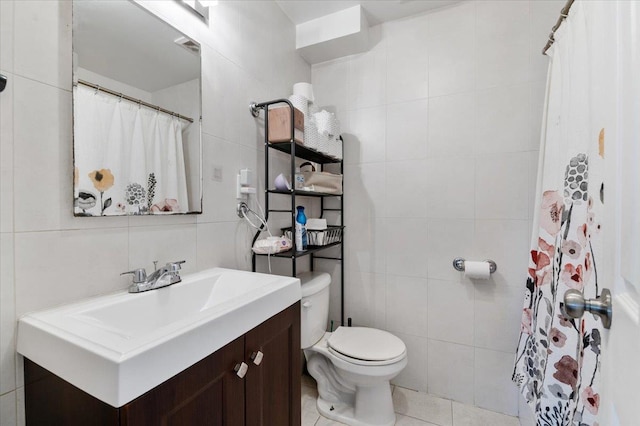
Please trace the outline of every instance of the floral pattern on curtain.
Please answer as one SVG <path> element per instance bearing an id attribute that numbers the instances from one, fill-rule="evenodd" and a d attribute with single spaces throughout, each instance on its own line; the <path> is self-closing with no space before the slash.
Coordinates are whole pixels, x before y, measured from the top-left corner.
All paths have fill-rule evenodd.
<path id="1" fill-rule="evenodd" d="M 602 289 L 598 279 L 598 260 L 602 258 L 602 220 L 605 204 L 603 180 L 606 128 L 609 118 L 601 100 L 608 96 L 606 72 L 601 71 L 608 65 L 598 62 L 610 40 L 594 35 L 603 27 L 594 24 L 607 6 L 578 0 L 574 3 L 567 19 L 556 33 L 556 41 L 549 52 L 550 61 L 546 103 L 541 142 L 533 231 L 520 334 L 512 378 L 535 414 L 537 426 L 598 426 L 598 414 L 601 400 L 600 387 L 601 344 L 603 332 L 602 321 L 587 312 L 579 319 L 566 318 L 563 314 L 564 293 L 571 288 L 581 291 L 586 299 L 598 298 Z"/>
<path id="2" fill-rule="evenodd" d="M 74 89 L 74 183 L 75 215 L 80 216 L 95 216 L 161 214 L 171 212 L 186 213 L 189 206 L 182 133 L 186 125 L 177 118 L 84 86 L 77 85 Z"/>
<path id="3" fill-rule="evenodd" d="M 596 425 L 600 397 L 595 386 L 599 368 L 601 339 L 600 324 L 595 318 L 584 317 L 580 319 L 565 318 L 562 309 L 564 291 L 577 288 L 591 298 L 599 294 L 595 253 L 592 240 L 598 237 L 601 227 L 594 212 L 594 203 L 603 203 L 603 189 L 595 200 L 589 191 L 589 159 L 585 153 L 578 153 L 567 165 L 563 191 L 547 190 L 543 192 L 539 215 L 539 232 L 537 245 L 530 253 L 529 275 L 526 283 L 527 291 L 522 315 L 521 332 L 513 378 L 528 401 L 533 404 L 539 425 Z"/>

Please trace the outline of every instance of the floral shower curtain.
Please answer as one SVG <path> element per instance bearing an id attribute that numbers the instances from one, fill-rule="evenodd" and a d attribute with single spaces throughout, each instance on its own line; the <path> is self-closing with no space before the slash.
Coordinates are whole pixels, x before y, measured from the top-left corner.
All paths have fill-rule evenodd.
<path id="1" fill-rule="evenodd" d="M 569 289 L 578 289 L 587 298 L 599 297 L 602 286 L 598 281 L 598 264 L 602 251 L 601 221 L 604 208 L 603 166 L 610 113 L 605 110 L 611 95 L 616 90 L 605 60 L 607 49 L 615 49 L 615 29 L 607 27 L 608 17 L 615 9 L 607 2 L 585 2 L 577 0 L 555 37 L 556 41 L 548 52 L 550 59 L 545 116 L 543 125 L 537 188 L 537 197 L 525 299 L 513 378 L 535 415 L 538 425 L 555 425 L 598 426 L 602 325 L 600 320 L 587 313 L 580 319 L 564 318 L 562 311 L 564 293 Z"/>
<path id="2" fill-rule="evenodd" d="M 104 216 L 130 214 L 160 214 L 164 212 L 188 212 L 188 198 L 182 140 L 183 123 L 177 118 L 84 86 L 78 85 L 74 90 L 74 157 L 75 165 L 74 176 L 75 214 L 90 216 Z"/>

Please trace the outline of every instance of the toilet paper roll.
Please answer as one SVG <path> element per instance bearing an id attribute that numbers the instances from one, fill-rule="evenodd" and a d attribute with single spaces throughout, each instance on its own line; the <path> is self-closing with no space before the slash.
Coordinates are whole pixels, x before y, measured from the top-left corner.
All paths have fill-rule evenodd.
<path id="1" fill-rule="evenodd" d="M 489 279 L 490 275 L 490 264 L 485 261 L 465 261 L 464 266 L 465 270 L 464 275 L 466 278 L 475 279 Z"/>
<path id="2" fill-rule="evenodd" d="M 302 96 L 307 99 L 310 103 L 314 103 L 314 97 L 312 85 L 309 83 L 304 82 L 294 83 L 293 90 L 293 94 Z"/>
<path id="3" fill-rule="evenodd" d="M 302 112 L 305 117 L 305 121 L 309 118 L 308 103 L 309 102 L 305 97 L 298 95 L 291 95 L 288 99 L 292 104 L 293 106 Z"/>

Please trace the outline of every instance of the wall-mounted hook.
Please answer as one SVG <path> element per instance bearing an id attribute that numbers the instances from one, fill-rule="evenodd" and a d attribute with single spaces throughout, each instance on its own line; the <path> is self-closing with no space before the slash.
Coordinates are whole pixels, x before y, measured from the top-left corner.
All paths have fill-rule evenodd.
<path id="1" fill-rule="evenodd" d="M 260 107 L 258 107 L 256 102 L 253 102 L 249 104 L 250 112 L 251 113 L 253 117 L 258 117 L 261 109 L 264 109 Z"/>

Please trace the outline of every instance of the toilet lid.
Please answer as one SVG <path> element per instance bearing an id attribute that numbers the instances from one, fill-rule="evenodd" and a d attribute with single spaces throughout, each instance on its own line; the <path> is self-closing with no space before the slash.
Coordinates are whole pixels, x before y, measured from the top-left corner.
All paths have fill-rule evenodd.
<path id="1" fill-rule="evenodd" d="M 328 346 L 335 351 L 352 358 L 368 361 L 386 361 L 395 359 L 404 355 L 406 351 L 406 346 L 402 340 L 388 332 L 372 328 L 360 327 L 338 327 L 331 335 L 328 340 Z"/>

